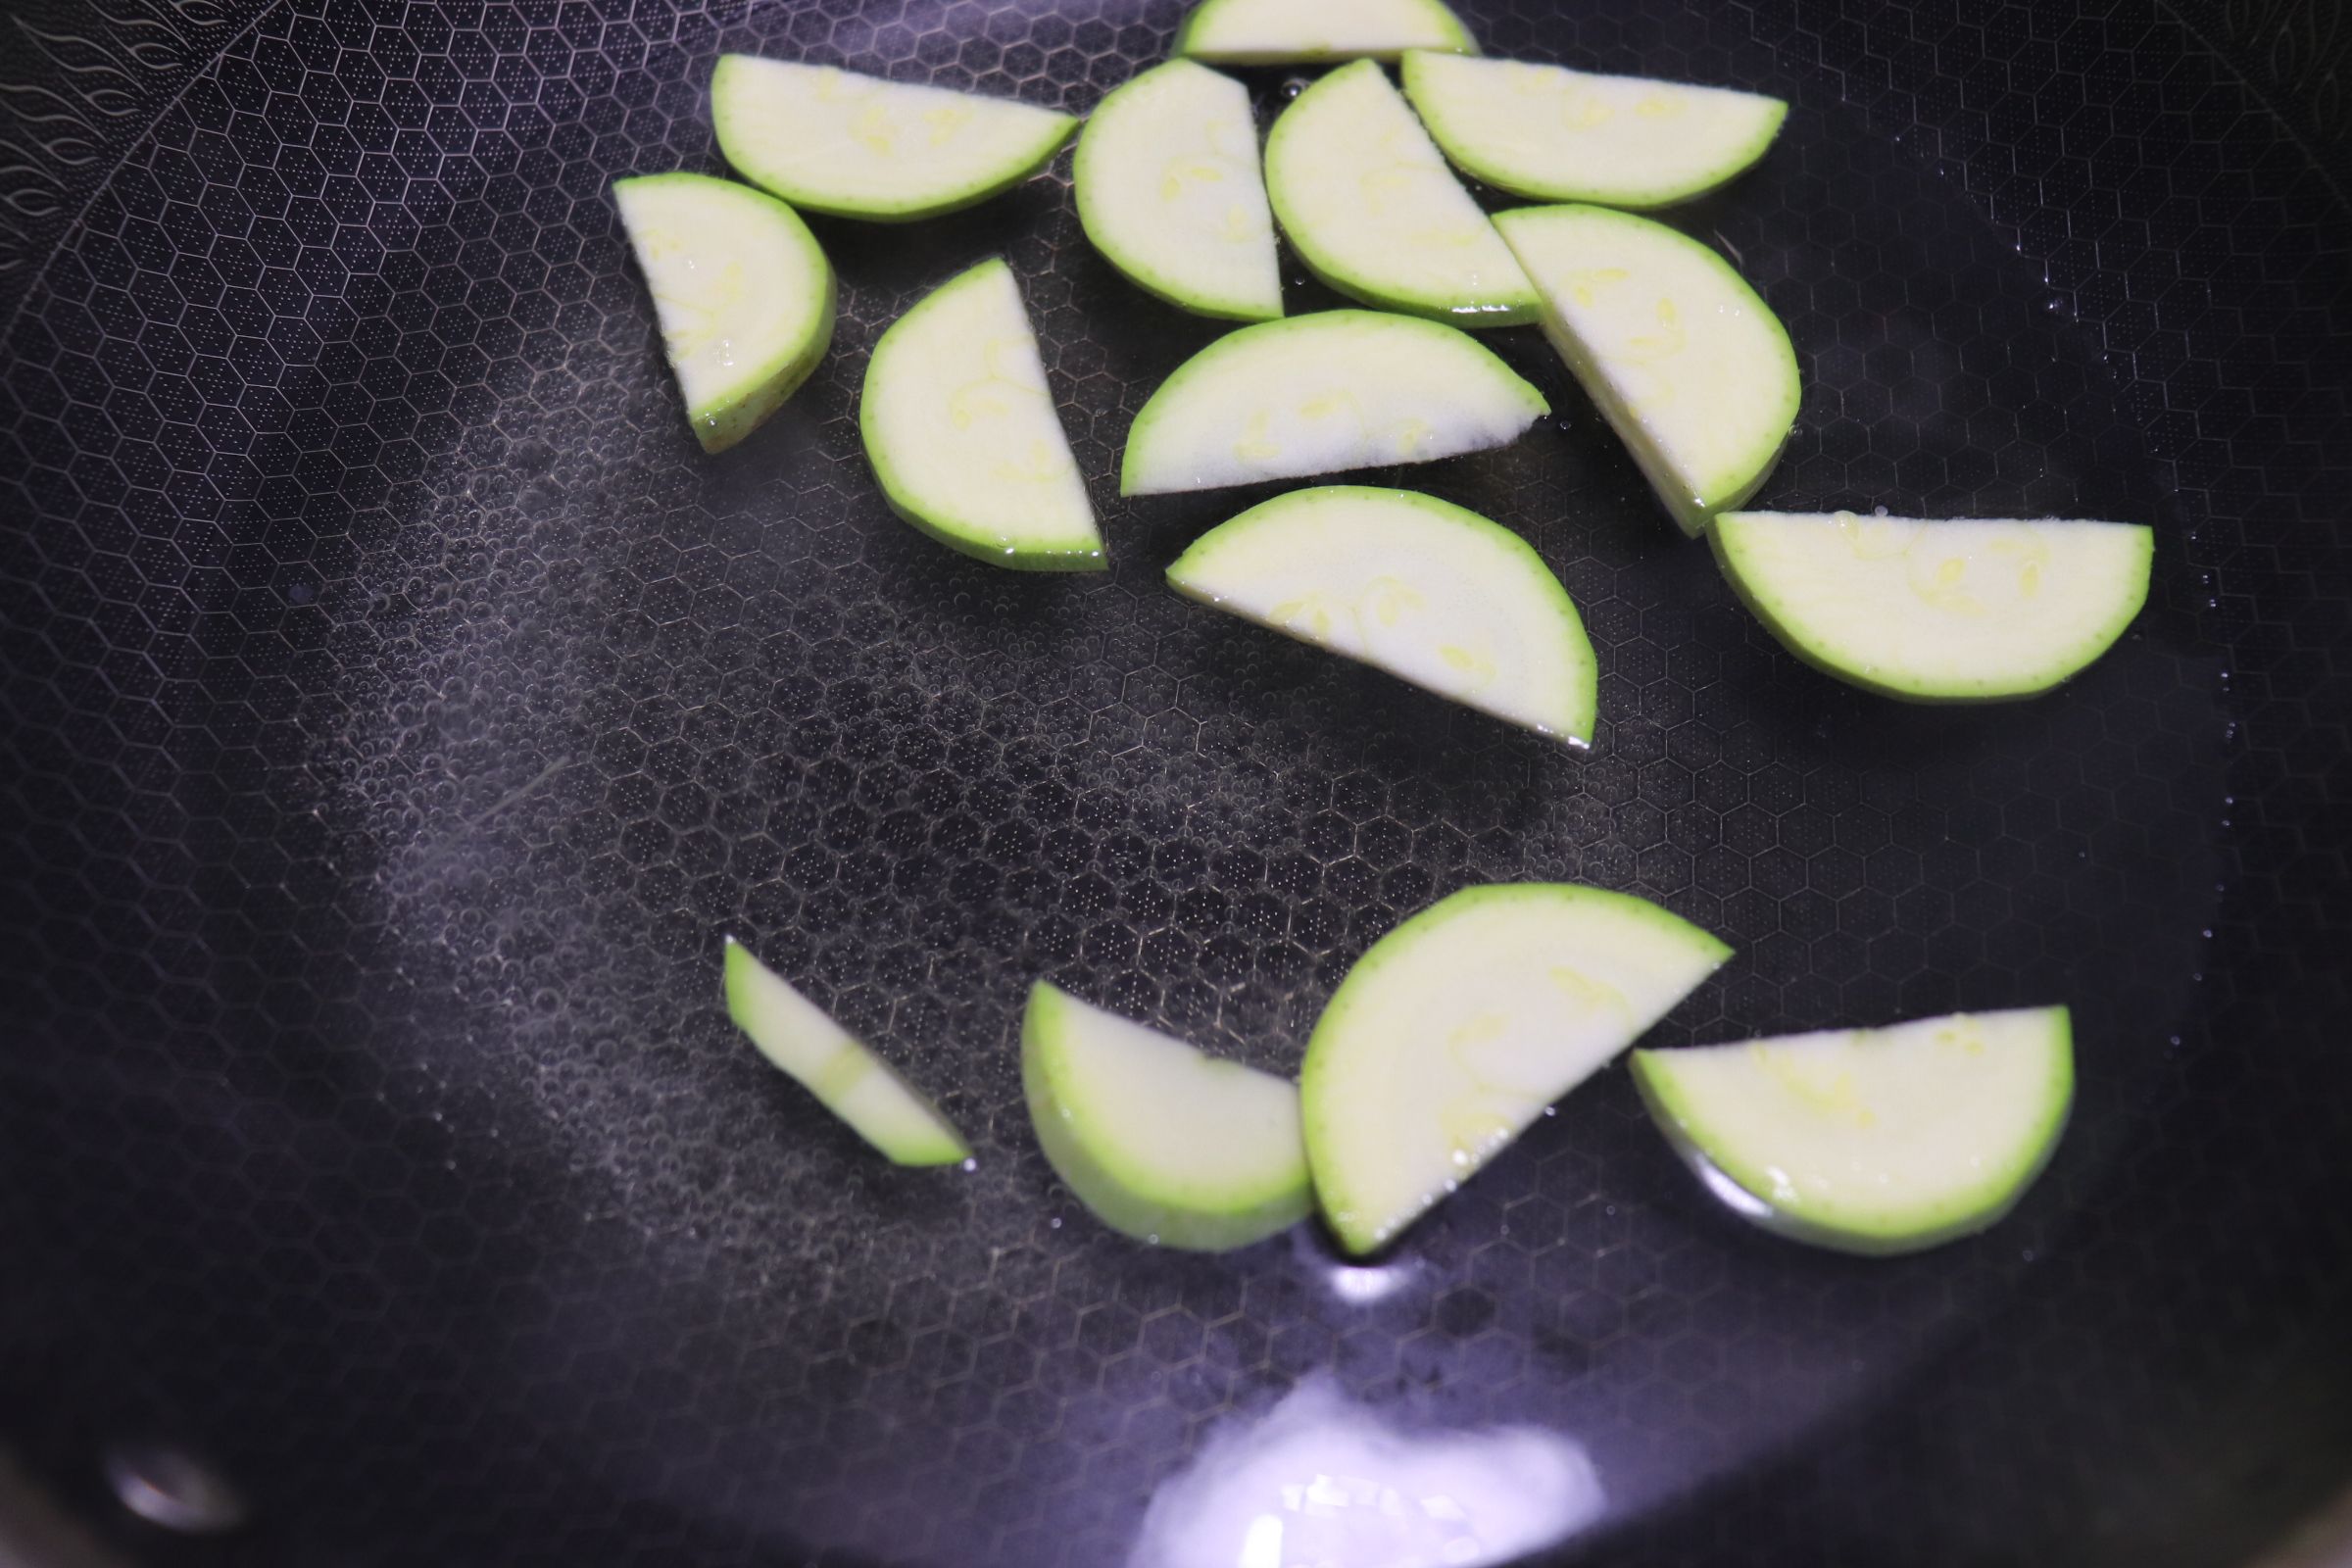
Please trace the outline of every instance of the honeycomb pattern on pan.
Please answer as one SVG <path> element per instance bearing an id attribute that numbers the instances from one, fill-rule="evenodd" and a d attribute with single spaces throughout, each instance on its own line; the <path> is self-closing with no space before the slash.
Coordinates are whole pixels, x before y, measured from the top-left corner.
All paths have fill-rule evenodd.
<path id="1" fill-rule="evenodd" d="M 2130 640 L 2061 695 L 2000 710 L 1896 709 L 1796 667 L 1746 618 L 1533 334 L 1489 340 L 1554 398 L 1558 418 L 1510 450 L 1394 474 L 1522 529 L 1577 596 L 1601 661 L 1602 729 L 1585 759 L 1174 599 L 1157 574 L 1196 533 L 1270 491 L 1120 503 L 1111 477 L 1126 424 L 1156 381 L 1217 329 L 1138 296 L 1084 246 L 1056 167 L 989 207 L 905 230 L 817 223 L 844 284 L 835 352 L 767 428 L 714 461 L 686 432 L 604 185 L 619 172 L 715 167 L 703 85 L 715 53 L 751 47 L 1084 110 L 1168 43 L 1171 4 L 657 7 L 434 3 L 267 8 L 158 113 L 0 321 L 8 637 L 9 1050 L 0 1060 L 1 1302 L 0 1437 L 81 1502 L 107 1442 L 159 1434 L 214 1456 L 257 1503 L 242 1561 L 1116 1562 L 1155 1483 L 1311 1374 L 1408 1422 L 1543 1421 L 1587 1446 L 1609 1493 L 1609 1560 L 2128 1563 L 2232 1561 L 2352 1469 L 2352 1223 L 2338 1194 L 2352 1073 L 2325 1024 L 2344 1011 L 2346 764 L 2347 220 L 2328 179 L 2169 13 L 2131 5 L 1467 6 L 1490 50 L 1779 91 L 1797 113 L 1759 171 L 1675 219 L 1735 257 L 1788 322 L 1809 378 L 1800 429 L 1764 505 L 2145 517 L 2163 535 L 2155 601 Z M 2007 1225 L 1928 1258 L 1867 1266 L 1770 1242 L 1714 1210 L 1654 1138 L 1619 1071 L 1581 1091 L 1373 1269 L 1345 1268 L 1310 1230 L 1221 1259 L 1148 1252 L 1101 1230 L 1057 1188 L 1027 1136 L 1012 1054 L 1020 991 L 1038 973 L 1258 1064 L 1287 1069 L 1346 963 L 1404 914 L 1466 881 L 1569 877 L 1643 892 L 1728 938 L 1740 957 L 1659 1030 L 1665 1042 L 2065 998 L 2081 1014 L 2082 1105 L 2057 1164 Z M 1017 270 L 1114 558 L 1102 580 L 1016 578 L 951 556 L 887 515 L 858 454 L 854 398 L 874 336 L 929 286 L 993 252 Z M 730 1037 L 714 996 L 717 938 L 734 931 L 941 1097 L 980 1150 L 969 1175 L 890 1170 Z"/>

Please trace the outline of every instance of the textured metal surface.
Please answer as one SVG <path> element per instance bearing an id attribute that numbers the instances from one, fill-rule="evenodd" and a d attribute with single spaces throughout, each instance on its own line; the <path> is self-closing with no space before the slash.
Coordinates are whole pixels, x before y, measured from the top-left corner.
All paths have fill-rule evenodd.
<path id="1" fill-rule="evenodd" d="M 1173 5 L 1063 7 L 280 6 L 173 24 L 218 50 L 123 147 L 54 253 L 10 275 L 0 445 L 7 563 L 8 1045 L 0 1065 L 0 1435 L 73 1498 L 116 1442 L 172 1441 L 221 1465 L 256 1510 L 239 1561 L 1115 1562 L 1155 1481 L 1309 1372 L 1417 1421 L 1543 1420 L 1589 1446 L 1611 1496 L 1611 1561 L 2222 1563 L 2281 1533 L 2352 1467 L 2352 1219 L 2342 1202 L 2352 1062 L 2342 1052 L 2346 763 L 2347 220 L 2336 185 L 2167 11 L 1530 3 L 1467 8 L 1493 51 L 1766 88 L 1798 107 L 1763 168 L 1677 220 L 1733 254 L 1788 322 L 1809 378 L 1800 431 L 1762 505 L 2143 517 L 2161 531 L 2151 610 L 2115 655 L 2049 701 L 1987 711 L 1896 709 L 1795 667 L 1741 612 L 1533 333 L 1490 338 L 1562 412 L 1517 448 L 1396 474 L 1522 529 L 1576 594 L 1602 662 L 1598 744 L 1581 759 L 1174 599 L 1157 574 L 1195 534 L 1267 491 L 1123 505 L 1111 479 L 1127 420 L 1160 376 L 1216 330 L 1137 295 L 1085 247 L 1056 170 L 986 209 L 904 230 L 821 224 L 844 285 L 835 352 L 769 427 L 715 461 L 693 450 L 604 188 L 618 173 L 714 167 L 703 83 L 721 48 L 759 48 L 1083 109 L 1167 46 Z M 1260 1064 L 1287 1067 L 1345 964 L 1404 913 L 1468 880 L 1573 877 L 1645 893 L 1727 937 L 1740 957 L 1659 1031 L 1666 1042 L 2057 999 L 2079 1008 L 2082 1108 L 2055 1166 L 2013 1220 L 1984 1239 L 1897 1264 L 1833 1259 L 1744 1232 L 1688 1183 L 1616 1073 L 1581 1092 L 1371 1272 L 1345 1270 L 1311 1232 L 1222 1259 L 1151 1253 L 1096 1228 L 1056 1186 L 1026 1133 L 1012 1055 L 1018 997 L 1037 973 Z M 855 391 L 876 333 L 934 282 L 1000 251 L 1019 272 L 1114 560 L 1106 580 L 1015 578 L 947 554 L 888 515 L 858 453 Z M 891 1171 L 729 1036 L 714 994 L 721 932 L 735 931 L 939 1095 L 980 1148 L 970 1175 Z"/>

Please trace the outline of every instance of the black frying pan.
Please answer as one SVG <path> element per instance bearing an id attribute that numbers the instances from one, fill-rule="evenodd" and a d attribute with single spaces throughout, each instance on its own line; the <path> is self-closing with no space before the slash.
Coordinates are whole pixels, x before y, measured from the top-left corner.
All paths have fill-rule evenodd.
<path id="1" fill-rule="evenodd" d="M 1173 552 L 1253 494 L 1119 504 L 1114 459 L 1141 398 L 1216 329 L 1138 295 L 1083 244 L 1057 170 L 974 213 L 899 230 L 821 224 L 844 283 L 835 352 L 770 426 L 716 460 L 694 450 L 605 189 L 621 172 L 716 168 L 704 92 L 712 58 L 745 47 L 1085 108 L 1169 44 L 1173 0 L 738 5 L 54 1 L 0 24 L 0 494 L 6 497 L 6 1053 L 0 1055 L 0 1415 L 15 1533 L 154 1563 L 1119 1563 L 1154 1486 L 1310 1375 L 1408 1425 L 1543 1424 L 1587 1446 L 1609 1506 L 1566 1551 L 1615 1563 L 2218 1565 L 2269 1550 L 2352 1478 L 2352 1058 L 2347 1036 L 2348 271 L 2341 13 L 2331 6 L 1694 4 L 1650 0 L 1468 7 L 1491 51 L 1763 88 L 1797 105 L 1764 167 L 1675 220 L 1733 254 L 1790 326 L 1808 378 L 1803 420 L 1765 505 L 2144 518 L 2161 532 L 2153 603 L 2113 656 L 2046 701 L 1973 711 L 1896 708 L 1797 667 L 1748 621 L 1532 333 L 1492 338 L 1563 411 L 1536 440 L 1394 475 L 1520 527 L 1567 580 L 1602 658 L 1602 731 L 1583 759 L 1175 600 L 1156 579 Z M 1984 1237 L 1900 1262 L 1843 1260 L 1753 1234 L 1709 1203 L 1608 1073 L 1420 1226 L 1376 1278 L 1346 1272 L 1312 1230 L 1225 1258 L 1152 1253 L 1096 1227 L 1054 1182 L 1027 1135 L 1012 1058 L 1017 1001 L 1038 973 L 1257 1063 L 1287 1067 L 1346 963 L 1407 911 L 1472 880 L 1574 877 L 1650 895 L 1734 941 L 1740 957 L 1660 1028 L 1666 1043 L 2064 999 L 2080 1017 L 2081 1105 L 2055 1165 L 2014 1217 Z M 951 556 L 889 517 L 860 459 L 852 411 L 874 335 L 931 284 L 996 251 L 1020 272 L 1114 556 L 1107 580 L 1030 580 Z M 942 1098 L 981 1151 L 971 1175 L 890 1170 L 731 1037 L 716 1004 L 717 939 L 737 931 Z"/>

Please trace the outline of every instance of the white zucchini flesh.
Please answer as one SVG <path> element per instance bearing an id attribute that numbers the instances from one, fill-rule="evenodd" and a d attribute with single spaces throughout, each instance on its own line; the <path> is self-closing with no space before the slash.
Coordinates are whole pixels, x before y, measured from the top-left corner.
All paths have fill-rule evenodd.
<path id="1" fill-rule="evenodd" d="M 1107 94 L 1089 119 L 1078 140 L 1073 172 L 1076 203 L 1083 228 L 1097 249 L 1140 287 L 1181 308 L 1213 317 L 1258 321 L 1282 317 L 1283 305 L 1273 221 L 1262 176 L 1257 133 L 1248 90 L 1237 80 L 1181 58 L 1155 67 Z"/>
<path id="2" fill-rule="evenodd" d="M 1341 655 L 1378 667 L 1425 689 L 1557 739 L 1590 744 L 1597 678 L 1592 647 L 1568 593 L 1535 550 L 1518 535 L 1474 513 L 1414 491 L 1333 485 L 1292 492 L 1249 510 L 1203 535 L 1167 569 L 1170 582 L 1182 594 Z"/>
<path id="3" fill-rule="evenodd" d="M 691 425 L 706 452 L 721 451 L 748 435 L 801 385 L 830 345 L 836 318 L 836 275 L 803 220 L 781 201 L 726 180 L 680 172 L 616 179 L 612 193 L 656 307 L 666 355 L 683 396 Z"/>
<path id="4" fill-rule="evenodd" d="M 729 53 L 714 67 L 711 89 L 713 122 L 721 154 L 743 177 L 803 209 L 847 218 L 896 221 L 931 217 L 983 201 L 1038 172 L 1078 124 L 1070 115 L 1009 100 L 888 80 L 827 67 Z"/>
<path id="5" fill-rule="evenodd" d="M 1105 566 L 1102 538 L 1056 409 L 1014 275 L 1003 261 L 991 259 L 955 277 L 914 306 L 883 334 L 872 353 L 862 392 L 860 419 L 864 447 L 888 502 L 902 517 L 952 548 L 998 565 L 1020 569 L 1094 570 Z"/>
<path id="6" fill-rule="evenodd" d="M 1104 1224 L 1140 1240 L 1185 1250 L 1217 1250 L 1243 1246 L 1287 1228 L 1313 1210 L 1293 1082 L 1206 1054 L 1169 1036 L 1080 1001 L 1042 980 L 1032 987 L 1023 1024 L 1022 1067 L 1026 1097 L 1040 1144 L 1062 1181 Z"/>
<path id="7" fill-rule="evenodd" d="M 1787 103 L 1752 93 L 1629 76 L 1596 74 L 1555 66 L 1417 51 L 1403 56 L 1403 90 L 1436 141 L 1457 168 L 1496 189 L 1539 201 L 1591 203 L 1636 209 L 1658 208 L 1693 198 L 1729 182 L 1763 157 L 1787 117 Z"/>
<path id="8" fill-rule="evenodd" d="M 1323 1213 L 1348 1252 L 1374 1252 L 1509 1144 L 1552 1102 L 1608 1062 L 1729 958 L 1729 947 L 1656 905 L 1629 895 L 1565 884 L 1515 884 L 1466 888 L 1414 916 L 1373 945 L 1336 991 L 1309 1041 L 1300 1086 L 1308 1159 Z"/>
<path id="9" fill-rule="evenodd" d="M 1441 323 L 1384 313 L 1344 310 L 1247 326 L 1217 339 L 1180 367 L 1144 406 L 1130 431 L 1122 468 L 1121 493 L 1129 496 L 1206 489 L 1432 460 L 1509 444 L 1550 410 L 1541 393 L 1466 333 Z"/>
<path id="10" fill-rule="evenodd" d="M 956 1130 L 926 1098 L 880 1057 L 730 937 L 725 946 L 724 987 L 730 1017 L 769 1061 L 808 1089 L 819 1101 L 888 1158 L 901 1165 L 925 1166 L 958 1163 L 970 1157 L 970 1150 Z"/>
<path id="11" fill-rule="evenodd" d="M 2082 520 L 1922 520 L 1840 514 L 1730 513 L 1717 516 L 1710 537 L 1719 562 L 1740 596 L 1783 644 L 1806 662 L 1850 684 L 1903 700 L 1954 702 L 2012 699 L 2045 692 L 2094 662 L 2117 641 L 2144 605 L 2150 582 L 2154 534 L 2143 525 Z"/>
<path id="12" fill-rule="evenodd" d="M 1636 458 L 1657 493 L 1688 534 L 1700 534 L 1714 514 L 1738 507 L 1760 489 L 1791 431 L 1801 398 L 1797 362 L 1786 330 L 1761 298 L 1715 251 L 1672 228 L 1633 215 L 1591 206 L 1559 206 L 1506 211 L 1495 221 L 1543 296 L 1545 334 Z"/>
<path id="13" fill-rule="evenodd" d="M 1275 216 L 1306 266 L 1333 288 L 1369 304 L 1476 327 L 1521 324 L 1537 319 L 1539 301 L 1533 286 L 1487 215 L 1464 189 L 1410 108 L 1376 62 L 1365 60 L 1330 73 L 1306 88 L 1278 118 L 1266 142 L 1265 177 Z"/>
<path id="14" fill-rule="evenodd" d="M 2067 1007 L 2056 1006 L 1923 1019 L 1879 1029 L 1819 1032 L 1701 1049 L 1637 1053 L 1632 1063 L 1636 1081 L 1661 1129 L 1718 1196 L 1753 1223 L 1813 1244 L 1871 1255 L 1913 1251 L 1982 1230 L 2007 1213 L 2048 1161 L 2067 1120 L 2074 1085 L 2071 1019 Z"/>
<path id="15" fill-rule="evenodd" d="M 1176 54 L 1223 64 L 1259 65 L 1325 62 L 1360 57 L 1394 59 L 1409 48 L 1476 53 L 1477 44 L 1459 18 L 1439 0 L 1202 0 L 1180 27 L 1175 47 Z"/>

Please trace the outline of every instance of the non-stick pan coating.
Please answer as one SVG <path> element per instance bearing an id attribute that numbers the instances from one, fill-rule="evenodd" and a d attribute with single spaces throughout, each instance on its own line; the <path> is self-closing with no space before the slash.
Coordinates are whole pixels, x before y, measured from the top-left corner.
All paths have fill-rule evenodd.
<path id="1" fill-rule="evenodd" d="M 0 1052 L 0 1442 L 116 1547 L 171 1562 L 189 1549 L 109 1513 L 97 1476 L 123 1443 L 179 1445 L 242 1490 L 253 1523 L 215 1556 L 243 1563 L 1118 1563 L 1153 1485 L 1311 1373 L 1409 1423 L 1542 1422 L 1587 1446 L 1611 1512 L 1578 1546 L 1610 1563 L 2199 1564 L 2243 1561 L 2352 1477 L 2352 1071 L 2345 974 L 2352 229 L 2339 161 L 2296 136 L 2201 33 L 2157 5 L 1471 4 L 1488 50 L 1764 89 L 1796 105 L 1762 168 L 1674 220 L 1732 255 L 1789 325 L 1807 380 L 1801 424 L 1763 505 L 2143 519 L 2160 532 L 2152 604 L 2113 655 L 2052 698 L 1977 710 L 1898 708 L 1796 666 L 1742 612 L 1534 333 L 1490 339 L 1559 410 L 1518 447 L 1393 474 L 1522 529 L 1583 607 L 1603 669 L 1598 743 L 1582 758 L 1175 599 L 1158 574 L 1185 542 L 1263 492 L 1120 503 L 1115 458 L 1141 399 L 1216 328 L 1139 295 L 1082 242 L 1066 166 L 975 212 L 901 229 L 819 222 L 844 285 L 835 350 L 773 423 L 715 460 L 691 442 L 605 187 L 620 173 L 715 169 L 708 68 L 731 47 L 1012 94 L 1079 112 L 1169 46 L 1175 4 L 345 5 L 76 2 L 10 24 L 0 481 L 6 504 L 6 1049 Z M 1347 1271 L 1313 1231 L 1224 1258 L 1154 1253 L 1100 1229 L 1055 1184 L 1028 1135 L 1013 1060 L 1018 1001 L 1037 974 L 1258 1064 L 1287 1069 L 1347 962 L 1405 913 L 1469 881 L 1578 878 L 1651 896 L 1734 942 L 1740 957 L 1661 1027 L 1666 1044 L 2056 1000 L 2078 1009 L 2081 1102 L 2058 1160 L 2012 1220 L 1978 1240 L 1893 1263 L 1834 1258 L 1743 1230 L 1686 1178 L 1616 1072 L 1581 1092 L 1370 1271 Z M 1113 554 L 1106 579 L 1014 576 L 946 553 L 888 514 L 858 452 L 855 396 L 876 333 L 932 284 L 991 253 L 1015 267 Z M 746 939 L 941 1098 L 979 1149 L 970 1174 L 889 1169 L 730 1035 L 715 991 L 723 933 Z M 2312 12 L 2203 19 L 2319 94 Z"/>

